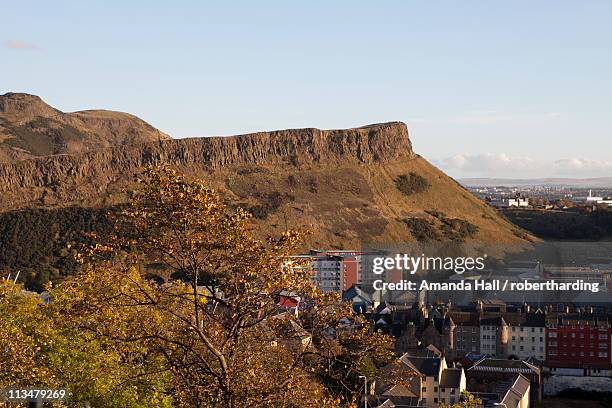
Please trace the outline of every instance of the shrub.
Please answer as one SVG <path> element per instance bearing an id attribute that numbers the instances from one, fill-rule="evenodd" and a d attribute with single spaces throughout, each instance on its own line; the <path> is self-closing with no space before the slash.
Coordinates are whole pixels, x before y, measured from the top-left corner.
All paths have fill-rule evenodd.
<path id="1" fill-rule="evenodd" d="M 404 221 L 417 241 L 432 241 L 439 240 L 440 236 L 437 230 L 431 223 L 424 219 L 420 218 L 408 218 L 404 220 Z"/>
<path id="2" fill-rule="evenodd" d="M 292 201 L 295 199 L 292 195 L 285 193 L 281 193 L 277 191 L 273 191 L 273 192 L 260 195 L 260 202 L 261 203 L 245 207 L 245 211 L 246 210 L 253 215 L 253 217 L 260 219 L 265 219 L 271 214 L 277 211 L 281 207 L 284 202 L 288 201 Z"/>
<path id="3" fill-rule="evenodd" d="M 399 191 L 406 195 L 417 194 L 423 192 L 430 187 L 430 183 L 423 177 L 415 173 L 411 172 L 411 173 L 405 175 L 401 175 L 396 178 L 395 182 L 397 187 Z"/>
<path id="4" fill-rule="evenodd" d="M 462 241 L 468 238 L 473 238 L 477 234 L 478 230 L 477 226 L 467 221 L 461 219 L 455 218 L 442 218 L 442 230 L 446 238 L 455 241 Z"/>

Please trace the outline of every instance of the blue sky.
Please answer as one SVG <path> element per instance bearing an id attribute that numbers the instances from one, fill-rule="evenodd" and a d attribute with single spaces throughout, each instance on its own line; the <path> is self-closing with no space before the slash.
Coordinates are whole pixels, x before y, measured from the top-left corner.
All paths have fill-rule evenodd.
<path id="1" fill-rule="evenodd" d="M 134 113 L 175 137 L 225 135 L 264 130 L 299 127 L 335 128 L 357 126 L 380 121 L 401 120 L 408 124 L 416 150 L 454 176 L 536 177 L 549 176 L 612 176 L 612 2 L 606 1 L 421 1 L 341 2 L 200 2 L 38 1 L 4 2 L 0 30 L 0 93 L 15 91 L 34 93 L 64 112 L 98 107 Z"/>

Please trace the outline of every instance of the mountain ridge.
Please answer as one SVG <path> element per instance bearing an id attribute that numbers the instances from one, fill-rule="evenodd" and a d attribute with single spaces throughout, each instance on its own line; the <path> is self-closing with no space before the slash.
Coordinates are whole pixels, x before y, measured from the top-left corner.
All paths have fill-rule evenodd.
<path id="1" fill-rule="evenodd" d="M 347 129 L 322 130 L 315 128 L 293 129 L 253 133 L 245 135 L 180 139 L 162 138 L 134 143 L 112 143 L 108 146 L 72 153 L 45 155 L 0 163 L 0 212 L 14 212 L 27 209 L 58 210 L 51 219 L 61 219 L 63 213 L 70 217 L 79 212 L 61 210 L 72 208 L 102 209 L 126 202 L 142 165 L 165 163 L 219 191 L 228 205 L 245 208 L 254 215 L 254 225 L 267 233 L 280 233 L 288 227 L 308 226 L 312 233 L 306 246 L 335 248 L 358 248 L 366 244 L 388 244 L 423 239 L 446 240 L 476 240 L 484 242 L 524 242 L 533 238 L 503 218 L 493 209 L 413 151 L 407 126 L 401 122 L 388 122 Z M 397 180 L 419 180 L 428 187 L 416 193 L 401 192 Z M 37 228 L 53 230 L 42 213 L 37 218 Z M 85 115 L 106 116 L 104 110 Z"/>

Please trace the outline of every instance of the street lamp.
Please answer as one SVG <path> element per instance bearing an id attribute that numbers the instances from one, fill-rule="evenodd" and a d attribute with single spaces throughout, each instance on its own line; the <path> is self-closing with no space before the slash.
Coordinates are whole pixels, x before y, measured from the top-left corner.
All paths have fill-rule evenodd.
<path id="1" fill-rule="evenodd" d="M 360 379 L 363 378 L 364 382 L 364 408 L 368 408 L 368 398 L 367 381 L 367 377 L 365 376 L 360 375 L 359 377 Z"/>

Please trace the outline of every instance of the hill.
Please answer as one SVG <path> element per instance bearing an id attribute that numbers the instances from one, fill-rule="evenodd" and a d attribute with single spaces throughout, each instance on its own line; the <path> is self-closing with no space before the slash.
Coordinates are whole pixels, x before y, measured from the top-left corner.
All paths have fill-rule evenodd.
<path id="1" fill-rule="evenodd" d="M 132 144 L 170 138 L 170 137 L 135 116 L 126 113 L 101 110 L 91 110 L 69 113 L 62 112 L 50 106 L 37 96 L 23 93 L 7 93 L 0 96 L 0 162 L 8 162 L 41 156 L 60 154 L 72 154 L 124 144 Z"/>
<path id="2" fill-rule="evenodd" d="M 255 227 L 267 233 L 278 233 L 289 227 L 308 226 L 313 233 L 304 246 L 323 248 L 360 248 L 364 244 L 387 244 L 417 240 L 503 242 L 523 242 L 532 238 L 413 151 L 406 125 L 397 121 L 343 130 L 293 129 L 236 136 L 134 141 L 121 132 L 112 141 L 105 137 L 107 145 L 70 154 L 48 155 L 0 163 L 0 216 L 5 227 L 0 232 L 0 268 L 28 270 L 29 277 L 44 281 L 41 270 L 48 266 L 46 275 L 54 279 L 70 271 L 70 262 L 63 260 L 66 241 L 75 237 L 75 232 L 108 228 L 103 212 L 107 207 L 123 203 L 138 171 L 144 164 L 165 162 L 217 189 L 230 205 L 246 208 L 254 215 Z M 73 115 L 88 124 L 84 117 L 104 117 L 104 114 L 78 113 Z M 25 246 L 35 246 L 25 251 L 29 256 L 18 256 Z"/>

